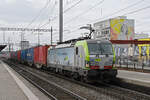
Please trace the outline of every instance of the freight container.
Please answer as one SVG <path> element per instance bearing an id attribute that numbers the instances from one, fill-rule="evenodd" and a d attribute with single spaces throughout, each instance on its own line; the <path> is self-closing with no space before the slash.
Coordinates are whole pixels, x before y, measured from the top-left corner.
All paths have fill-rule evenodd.
<path id="1" fill-rule="evenodd" d="M 10 59 L 13 59 L 13 52 L 10 52 Z"/>
<path id="2" fill-rule="evenodd" d="M 11 59 L 14 60 L 15 58 L 15 51 L 12 51 L 11 54 Z"/>
<path id="3" fill-rule="evenodd" d="M 28 49 L 27 50 L 27 61 L 30 66 L 32 66 L 34 61 L 34 48 L 30 48 Z"/>
<path id="4" fill-rule="evenodd" d="M 21 51 L 19 51 L 21 50 L 17 51 L 17 60 L 20 61 L 21 61 Z"/>
<path id="5" fill-rule="evenodd" d="M 14 60 L 17 61 L 17 51 L 15 51 L 14 54 Z"/>
<path id="6" fill-rule="evenodd" d="M 26 62 L 27 54 L 27 50 L 21 50 L 21 63 L 25 63 Z"/>
<path id="7" fill-rule="evenodd" d="M 10 54 L 10 59 L 13 60 L 14 60 L 15 56 L 15 52 L 13 50 Z"/>
<path id="8" fill-rule="evenodd" d="M 47 64 L 47 53 L 49 46 L 47 45 L 45 46 L 39 46 L 34 48 L 34 64 L 35 64 L 37 68 L 41 68 L 42 66 L 46 66 Z"/>

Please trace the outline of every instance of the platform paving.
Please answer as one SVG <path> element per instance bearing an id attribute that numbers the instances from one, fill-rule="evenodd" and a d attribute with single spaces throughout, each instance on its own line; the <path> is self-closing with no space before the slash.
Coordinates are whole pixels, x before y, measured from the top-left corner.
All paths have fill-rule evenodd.
<path id="1" fill-rule="evenodd" d="M 2 61 L 0 59 L 0 100 L 49 100 L 47 96 L 46 96 L 40 91 L 35 87 L 27 81 L 13 70 L 6 64 Z"/>
<path id="2" fill-rule="evenodd" d="M 9 73 L 8 71 L 4 66 L 2 61 L 0 61 L 0 100 L 28 100 L 27 96 L 26 96 L 20 88 L 12 77 Z"/>
<path id="3" fill-rule="evenodd" d="M 150 87 L 150 73 L 135 72 L 133 71 L 119 70 L 118 71 L 118 75 L 116 76 L 124 81 L 135 84 L 145 86 Z"/>

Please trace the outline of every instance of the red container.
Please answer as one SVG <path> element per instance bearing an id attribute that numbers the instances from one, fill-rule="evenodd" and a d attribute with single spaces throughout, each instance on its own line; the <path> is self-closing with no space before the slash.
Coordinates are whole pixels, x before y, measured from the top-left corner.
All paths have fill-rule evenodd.
<path id="1" fill-rule="evenodd" d="M 37 65 L 35 66 L 39 68 L 43 66 L 46 66 L 47 62 L 47 54 L 48 48 L 51 46 L 47 45 L 45 46 L 39 46 L 34 48 L 34 64 Z"/>
<path id="2" fill-rule="evenodd" d="M 19 51 L 21 50 L 17 51 L 17 60 L 20 61 L 21 59 L 21 51 Z"/>

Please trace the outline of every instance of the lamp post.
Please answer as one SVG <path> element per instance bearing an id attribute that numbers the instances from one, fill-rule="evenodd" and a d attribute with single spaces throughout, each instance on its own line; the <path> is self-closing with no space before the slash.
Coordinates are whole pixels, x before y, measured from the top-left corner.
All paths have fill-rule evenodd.
<path id="1" fill-rule="evenodd" d="M 52 41 L 53 29 L 51 25 L 51 46 L 53 41 L 53 39 Z"/>

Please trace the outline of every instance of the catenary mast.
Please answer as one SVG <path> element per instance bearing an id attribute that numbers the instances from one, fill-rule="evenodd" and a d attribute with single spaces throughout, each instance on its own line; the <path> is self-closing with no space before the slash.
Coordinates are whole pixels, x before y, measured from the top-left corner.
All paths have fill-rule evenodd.
<path id="1" fill-rule="evenodd" d="M 59 42 L 63 42 L 63 0 L 59 0 Z"/>

